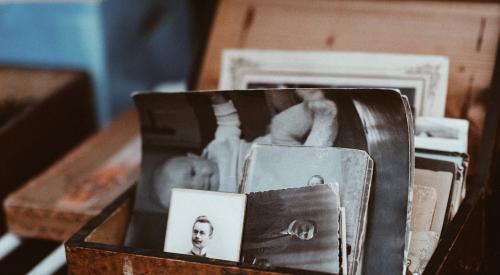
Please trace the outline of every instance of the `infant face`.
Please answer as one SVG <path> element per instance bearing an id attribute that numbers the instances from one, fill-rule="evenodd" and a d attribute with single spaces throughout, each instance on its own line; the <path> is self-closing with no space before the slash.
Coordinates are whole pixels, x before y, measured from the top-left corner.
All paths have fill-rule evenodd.
<path id="1" fill-rule="evenodd" d="M 219 186 L 219 175 L 218 168 L 216 163 L 196 155 L 190 154 L 188 155 L 175 157 L 169 160 L 161 167 L 159 169 L 155 175 L 154 186 L 156 192 L 162 205 L 168 207 L 170 199 L 171 188 L 181 188 L 207 190 L 218 190 Z"/>

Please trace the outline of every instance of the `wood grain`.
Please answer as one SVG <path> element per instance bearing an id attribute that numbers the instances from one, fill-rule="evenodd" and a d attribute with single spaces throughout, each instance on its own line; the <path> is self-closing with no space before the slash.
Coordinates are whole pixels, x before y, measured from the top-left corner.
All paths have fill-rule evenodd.
<path id="1" fill-rule="evenodd" d="M 174 274 L 181 275 L 204 274 L 239 274 L 243 275 L 260 274 L 268 275 L 277 274 L 289 274 L 291 273 L 269 272 L 247 268 L 242 268 L 234 266 L 225 266 L 214 263 L 210 264 L 190 261 L 136 254 L 131 254 L 105 250 L 80 247 L 66 247 L 66 254 L 68 266 L 68 274 L 152 274 Z"/>
<path id="2" fill-rule="evenodd" d="M 55 70 L 20 67 L 5 67 L 1 66 L 0 72 L 0 201 L 4 200 L 7 195 L 47 168 L 96 130 L 96 123 L 92 88 L 90 79 L 83 71 Z M 6 230 L 4 212 L 0 212 L 0 230 Z"/>
<path id="3" fill-rule="evenodd" d="M 279 274 L 300 274 L 304 275 L 313 274 L 327 274 L 287 268 L 272 267 L 263 269 L 250 265 L 243 265 L 238 263 L 201 257 L 143 249 L 123 246 L 120 237 L 125 231 L 132 204 L 135 188 L 131 187 L 108 206 L 103 209 L 101 213 L 94 217 L 69 239 L 65 242 L 66 256 L 69 274 L 264 274 L 268 275 Z"/>
<path id="4" fill-rule="evenodd" d="M 17 101 L 38 99 L 42 99 L 56 92 L 66 85 L 75 80 L 76 73 L 72 71 L 56 70 L 42 69 L 26 68 L 0 67 L 0 101 L 7 99 L 12 99 Z"/>
<path id="5" fill-rule="evenodd" d="M 48 239 L 63 241 L 67 239 L 87 221 L 98 213 L 135 182 L 138 176 L 140 159 L 140 145 L 137 114 L 132 111 L 123 116 L 106 128 L 87 140 L 47 170 L 10 195 L 4 202 L 4 207 L 9 231 L 19 236 Z"/>
<path id="6" fill-rule="evenodd" d="M 450 58 L 449 90 L 447 97 L 446 116 L 469 119 L 471 123 L 470 140 L 470 151 L 474 158 L 479 142 L 484 121 L 486 94 L 491 84 L 493 70 L 500 31 L 500 3 L 480 3 L 462 2 L 458 3 L 425 1 L 341 1 L 319 0 L 306 1 L 294 0 L 228 0 L 220 2 L 198 82 L 198 90 L 217 89 L 223 48 L 236 48 L 299 50 L 351 51 L 444 55 Z"/>

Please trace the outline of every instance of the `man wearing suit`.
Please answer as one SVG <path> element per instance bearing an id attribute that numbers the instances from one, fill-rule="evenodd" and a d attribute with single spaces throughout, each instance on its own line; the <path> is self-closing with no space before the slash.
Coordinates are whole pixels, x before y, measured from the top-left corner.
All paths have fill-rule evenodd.
<path id="1" fill-rule="evenodd" d="M 286 251 L 290 244 L 298 242 L 306 242 L 317 237 L 318 229 L 317 223 L 312 220 L 292 214 L 291 209 L 286 206 L 283 200 L 277 192 L 264 192 L 255 195 L 259 198 L 247 201 L 247 208 L 252 210 L 247 213 L 249 220 L 257 221 L 245 224 L 245 233 L 242 251 L 243 262 L 265 266 L 271 265 L 266 256 Z"/>

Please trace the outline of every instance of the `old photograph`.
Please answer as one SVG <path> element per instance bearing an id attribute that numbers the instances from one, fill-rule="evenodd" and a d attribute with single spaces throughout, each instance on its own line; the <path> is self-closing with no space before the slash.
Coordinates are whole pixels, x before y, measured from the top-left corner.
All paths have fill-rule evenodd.
<path id="1" fill-rule="evenodd" d="M 376 53 L 303 51 L 251 50 L 230 49 L 223 52 L 219 89 L 279 88 L 295 88 L 299 87 L 312 88 L 316 87 L 331 88 L 397 88 L 408 97 L 417 116 L 444 116 L 448 79 L 448 72 L 449 62 L 447 57 L 441 56 Z"/>
<path id="2" fill-rule="evenodd" d="M 467 189 L 467 177 L 466 177 L 469 164 L 469 157 L 467 154 L 463 154 L 455 152 L 451 152 L 434 150 L 422 149 L 416 148 L 415 155 L 417 161 L 420 159 L 426 159 L 449 163 L 451 163 L 454 167 L 454 182 L 452 186 L 452 190 L 450 195 L 451 199 L 449 210 L 449 218 L 452 219 L 458 211 L 459 208 L 465 196 Z M 431 166 L 427 166 L 427 169 L 431 170 L 435 170 L 437 169 Z M 419 162 L 421 166 L 424 162 Z"/>
<path id="3" fill-rule="evenodd" d="M 341 196 L 340 201 L 342 206 L 346 206 L 346 242 L 350 249 L 350 253 L 346 254 L 349 268 L 348 270 L 356 270 L 361 259 L 364 246 L 364 236 L 362 232 L 366 230 L 368 206 L 372 177 L 373 161 L 365 151 L 341 148 L 330 148 L 295 146 L 253 145 L 246 159 L 242 182 L 242 191 L 246 193 L 288 188 L 294 188 L 306 186 L 312 186 L 330 183 L 338 184 Z"/>
<path id="4" fill-rule="evenodd" d="M 288 267 L 309 270 L 335 273 L 339 273 L 339 211 L 340 203 L 337 188 L 329 184 L 252 193 L 248 195 L 247 215 L 245 227 L 242 251 L 242 262 L 266 267 L 271 266 Z"/>
<path id="5" fill-rule="evenodd" d="M 165 239 L 164 251 L 208 258 L 212 258 L 233 261 L 239 261 L 245 212 L 246 200 L 246 196 L 242 194 L 237 194 L 174 188 L 172 192 L 171 204 Z"/>
<path id="6" fill-rule="evenodd" d="M 363 268 L 377 268 L 381 255 L 392 255 L 385 258 L 384 272 L 389 273 L 400 270 L 405 259 L 407 232 L 408 198 L 411 185 L 413 149 L 411 114 L 407 106 L 407 100 L 399 92 L 388 89 L 275 89 L 271 90 L 226 91 L 170 93 L 139 93 L 133 97 L 140 115 L 143 152 L 140 176 L 132 215 L 125 241 L 126 246 L 162 250 L 165 231 L 157 228 L 166 228 L 172 188 L 181 188 L 233 192 L 238 192 L 245 157 L 252 144 L 270 144 L 344 147 L 366 151 L 376 163 L 370 199 L 363 259 Z"/>
<path id="7" fill-rule="evenodd" d="M 469 124 L 468 120 L 448 118 L 426 117 L 417 117 L 415 123 L 415 147 L 421 149 L 437 150 L 450 152 L 467 153 Z"/>

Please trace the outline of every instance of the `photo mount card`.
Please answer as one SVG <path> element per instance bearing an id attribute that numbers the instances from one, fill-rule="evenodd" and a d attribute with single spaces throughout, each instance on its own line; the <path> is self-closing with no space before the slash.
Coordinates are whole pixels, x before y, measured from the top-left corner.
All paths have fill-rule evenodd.
<path id="1" fill-rule="evenodd" d="M 164 252 L 169 252 L 216 259 L 238 262 L 240 258 L 241 245 L 246 204 L 246 195 L 242 194 L 174 188 L 172 192 L 171 205 L 169 211 L 169 217 L 167 225 L 164 248 Z"/>
<path id="2" fill-rule="evenodd" d="M 455 216 L 462 202 L 465 197 L 466 191 L 466 186 L 467 174 L 469 163 L 469 157 L 467 154 L 454 152 L 440 151 L 436 150 L 420 149 L 417 148 L 415 152 L 416 159 L 425 159 L 448 162 L 454 164 L 455 168 L 454 182 L 451 193 L 450 197 L 451 199 L 448 216 L 450 220 Z M 427 165 L 428 169 L 432 170 L 436 170 L 436 168 L 432 168 L 432 166 Z M 420 165 L 424 164 L 422 161 Z"/>
<path id="3" fill-rule="evenodd" d="M 441 235 L 446 231 L 447 226 L 450 221 L 450 213 L 453 189 L 456 183 L 455 176 L 457 168 L 455 163 L 447 161 L 417 157 L 416 161 L 414 193 L 412 215 L 411 238 L 409 253 L 410 266 L 408 267 L 411 272 L 422 273 L 425 269 L 426 264 L 430 260 L 439 240 Z"/>
<path id="4" fill-rule="evenodd" d="M 343 275 L 347 275 L 348 266 L 347 261 L 347 238 L 346 231 L 347 233 L 346 222 L 346 214 L 345 207 L 340 207 L 339 212 L 340 210 L 340 225 L 339 234 L 341 250 L 340 257 L 341 255 L 341 272 L 339 272 Z"/>
<path id="5" fill-rule="evenodd" d="M 424 186 L 434 189 L 436 194 L 436 198 L 435 211 L 432 216 L 431 227 L 427 229 L 437 232 L 440 235 L 445 232 L 448 224 L 451 220 L 451 210 L 453 206 L 453 192 L 456 188 L 457 183 L 456 178 L 457 167 L 455 163 L 449 161 L 432 159 L 421 157 L 416 157 L 415 181 L 415 185 Z"/>
<path id="6" fill-rule="evenodd" d="M 318 147 L 296 146 L 262 145 L 253 145 L 245 160 L 245 166 L 241 183 L 241 191 L 245 193 L 260 192 L 288 188 L 295 188 L 317 184 L 318 180 L 322 183 L 334 182 L 338 184 L 341 196 L 341 205 L 346 209 L 347 238 L 346 242 L 351 248 L 351 253 L 347 258 L 349 272 L 355 272 L 361 265 L 362 253 L 364 246 L 364 238 L 366 229 L 370 190 L 372 182 L 373 162 L 369 155 L 364 151 L 352 149 L 329 147 L 331 148 Z"/>
<path id="7" fill-rule="evenodd" d="M 446 56 L 405 54 L 354 52 L 275 50 L 237 49 L 225 49 L 223 53 L 219 85 L 218 89 L 295 88 L 375 88 L 379 87 L 399 89 L 403 94 L 408 96 L 410 102 L 417 116 L 444 116 L 448 81 L 449 60 Z"/>
<path id="8" fill-rule="evenodd" d="M 459 153 L 467 153 L 469 122 L 463 119 L 442 118 L 436 117 L 417 117 L 415 123 L 416 123 L 415 130 L 415 147 L 418 149 L 423 149 L 443 151 Z"/>
<path id="9" fill-rule="evenodd" d="M 339 217 L 340 202 L 338 188 L 335 184 L 322 184 L 314 186 L 258 192 L 248 194 L 247 214 L 242 249 L 242 263 L 264 266 L 286 267 L 298 269 L 334 273 L 339 273 L 339 256 L 340 252 L 339 237 Z"/>
<path id="10" fill-rule="evenodd" d="M 217 181 L 201 181 L 195 186 L 179 186 L 178 181 L 165 180 L 164 169 L 168 162 L 180 156 L 188 157 L 217 158 L 212 154 L 220 150 L 207 150 L 217 136 L 217 122 L 212 103 L 215 94 L 231 101 L 239 120 L 239 128 L 232 132 L 238 142 L 248 145 L 267 135 L 274 119 L 281 120 L 283 112 L 311 112 L 313 106 L 316 111 L 325 111 L 324 115 L 333 115 L 329 129 L 337 129 L 335 138 L 330 139 L 326 146 L 342 147 L 367 151 L 375 162 L 374 175 L 368 216 L 363 263 L 363 274 L 402 274 L 408 245 L 405 241 L 408 227 L 407 223 L 413 166 L 413 127 L 406 100 L 398 91 L 386 89 L 265 89 L 263 90 L 188 92 L 176 93 L 136 93 L 133 97 L 138 110 L 141 124 L 142 150 L 141 170 L 132 214 L 125 240 L 125 246 L 161 251 L 168 217 L 169 193 L 173 187 L 182 188 L 207 189 L 215 191 L 230 191 L 218 188 Z M 246 150 L 240 146 L 237 155 L 240 160 L 229 161 L 223 170 L 232 174 L 217 173 L 225 183 L 219 185 L 233 188 L 236 192 Z M 299 130 L 308 133 L 308 120 L 283 119 L 285 129 Z M 321 104 L 309 104 L 316 99 L 320 99 Z M 222 109 L 218 114 L 229 114 Z M 299 120 L 302 127 L 295 127 Z M 385 265 L 378 264 L 383 260 Z"/>

